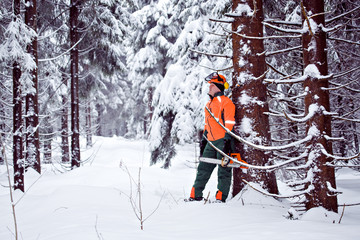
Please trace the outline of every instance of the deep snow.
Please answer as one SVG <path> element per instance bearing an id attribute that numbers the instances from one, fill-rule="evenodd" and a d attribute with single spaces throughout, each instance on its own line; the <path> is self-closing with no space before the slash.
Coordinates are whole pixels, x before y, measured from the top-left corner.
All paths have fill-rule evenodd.
<path id="1" fill-rule="evenodd" d="M 95 239 L 226 239 L 250 239 L 254 240 L 267 239 L 286 240 L 359 239 L 360 206 L 346 207 L 340 224 L 338 224 L 343 207 L 339 207 L 339 214 L 328 212 L 321 208 L 313 209 L 301 216 L 299 220 L 290 220 L 286 218 L 290 205 L 288 201 L 280 201 L 264 196 L 248 187 L 242 192 L 224 204 L 196 202 L 186 203 L 182 200 L 188 197 L 197 170 L 188 166 L 193 166 L 196 157 L 194 144 L 176 147 L 178 152 L 170 169 L 166 171 L 158 166 L 149 166 L 148 141 L 132 141 L 117 137 L 109 138 L 96 137 L 94 147 L 82 152 L 82 158 L 88 160 L 82 167 L 71 171 L 66 171 L 57 164 L 44 166 L 42 177 L 32 170 L 27 171 L 25 178 L 25 185 L 27 189 L 32 185 L 25 195 L 18 191 L 14 193 L 16 201 L 21 198 L 16 206 L 16 210 L 20 239 L 28 240 L 33 239 L 69 240 L 76 239 L 88 240 Z M 6 167 L 0 166 L 0 240 L 14 239 L 13 233 L 14 229 L 9 192 Z M 344 193 L 339 196 L 339 204 L 360 203 L 360 173 L 349 169 L 343 169 L 337 172 L 337 188 Z M 140 230 L 140 224 L 130 203 L 130 198 L 136 200 L 136 186 L 140 166 L 141 198 L 144 219 L 150 215 L 144 223 L 144 230 Z M 216 190 L 216 170 L 204 192 L 206 196 L 210 190 L 210 196 L 212 200 Z M 280 184 L 283 193 L 288 190 Z M 60 159 L 57 154 L 54 159 Z"/>

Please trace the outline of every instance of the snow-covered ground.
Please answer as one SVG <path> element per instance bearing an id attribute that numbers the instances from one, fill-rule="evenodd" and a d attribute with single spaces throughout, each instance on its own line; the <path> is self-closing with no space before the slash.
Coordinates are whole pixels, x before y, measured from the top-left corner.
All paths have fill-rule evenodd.
<path id="1" fill-rule="evenodd" d="M 301 216 L 299 220 L 290 220 L 285 217 L 290 207 L 287 201 L 280 202 L 248 188 L 225 204 L 196 202 L 186 203 L 182 200 L 188 197 L 197 170 L 190 167 L 195 159 L 195 145 L 178 146 L 178 152 L 169 171 L 162 169 L 158 166 L 149 166 L 148 142 L 144 141 L 131 141 L 116 137 L 110 138 L 97 137 L 93 148 L 82 152 L 82 158 L 87 160 L 83 167 L 70 171 L 65 171 L 58 165 L 43 166 L 43 173 L 41 177 L 31 169 L 27 172 L 25 178 L 26 188 L 30 188 L 25 195 L 18 191 L 14 193 L 15 201 L 20 200 L 15 207 L 20 239 L 29 240 L 48 240 L 135 239 L 251 239 L 300 240 L 360 239 L 360 206 L 346 207 L 340 225 L 339 222 L 343 208 L 339 206 L 339 214 L 328 212 L 320 208 L 314 209 Z M 14 239 L 14 226 L 5 166 L 0 166 L 0 240 Z M 339 196 L 339 204 L 360 203 L 360 173 L 346 169 L 337 172 L 338 189 L 344 193 Z M 136 193 L 136 185 L 140 177 L 141 187 L 141 206 L 144 222 L 144 229 L 140 230 L 140 222 L 136 216 L 140 212 L 132 207 L 130 199 L 135 200 L 135 204 L 139 207 L 139 199 Z M 216 190 L 216 170 L 204 193 L 213 197 Z"/>

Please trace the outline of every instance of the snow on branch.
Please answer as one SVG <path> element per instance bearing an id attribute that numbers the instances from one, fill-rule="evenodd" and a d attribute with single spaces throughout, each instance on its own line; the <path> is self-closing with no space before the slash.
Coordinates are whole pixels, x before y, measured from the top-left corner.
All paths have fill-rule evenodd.
<path id="1" fill-rule="evenodd" d="M 330 193 L 332 196 L 341 194 L 343 193 L 337 190 L 338 189 L 333 188 L 330 182 L 328 181 L 326 181 L 327 188 L 329 193 L 328 194 Z"/>
<path id="2" fill-rule="evenodd" d="M 305 81 L 307 77 L 308 76 L 304 75 L 297 78 L 289 78 L 292 76 L 287 76 L 283 78 L 277 79 L 265 79 L 263 80 L 267 83 L 280 84 L 290 84 L 301 83 Z"/>
<path id="3" fill-rule="evenodd" d="M 233 23 L 234 21 L 234 19 L 219 19 L 209 18 L 210 21 L 224 23 Z"/>
<path id="4" fill-rule="evenodd" d="M 333 155 L 327 152 L 323 145 L 319 143 L 316 145 L 319 146 L 322 153 L 326 156 L 330 158 L 333 158 L 335 160 L 343 160 L 345 161 L 354 159 L 360 157 L 360 153 L 359 153 L 356 155 L 348 157 L 342 157 Z"/>
<path id="5" fill-rule="evenodd" d="M 335 32 L 346 26 L 347 26 L 347 24 L 349 21 L 347 23 L 343 24 L 339 24 L 333 27 L 329 28 L 325 27 L 326 26 L 321 25 L 321 29 L 325 32 L 328 33 Z"/>
<path id="6" fill-rule="evenodd" d="M 324 138 L 329 141 L 344 141 L 345 139 L 346 138 L 340 137 L 333 137 L 326 135 L 324 135 Z"/>
<path id="7" fill-rule="evenodd" d="M 278 54 L 284 53 L 295 50 L 300 49 L 303 47 L 301 46 L 298 46 L 290 48 L 279 50 L 280 51 L 267 52 L 266 51 L 265 56 L 270 56 Z"/>
<path id="8" fill-rule="evenodd" d="M 266 22 L 263 22 L 263 25 L 266 27 L 270 28 L 279 32 L 290 33 L 302 34 L 305 31 L 302 29 L 295 29 L 283 28 L 272 25 Z"/>
<path id="9" fill-rule="evenodd" d="M 244 179 L 241 180 L 248 185 L 250 187 L 256 191 L 264 195 L 269 196 L 276 198 L 291 198 L 298 197 L 305 194 L 310 192 L 312 189 L 310 187 L 307 189 L 303 191 L 296 193 L 297 194 L 283 195 L 273 194 L 266 191 L 262 189 L 260 189 L 252 185 L 247 181 Z"/>
<path id="10" fill-rule="evenodd" d="M 263 166 L 252 165 L 244 162 L 239 161 L 239 160 L 228 155 L 218 148 L 210 141 L 204 135 L 204 137 L 213 148 L 223 156 L 242 166 L 246 166 L 244 167 L 260 170 L 273 170 L 277 169 L 294 162 L 297 161 L 302 158 L 305 157 L 304 155 L 297 157 L 292 158 L 287 161 L 285 161 L 281 163 L 273 165 Z"/>
<path id="11" fill-rule="evenodd" d="M 265 23 L 270 22 L 276 24 L 280 24 L 293 26 L 297 26 L 301 27 L 302 25 L 302 23 L 300 22 L 296 22 L 286 21 L 275 19 L 265 19 L 264 21 Z"/>
<path id="12" fill-rule="evenodd" d="M 198 51 L 194 49 L 188 49 L 191 51 L 199 54 L 203 54 L 208 56 L 221 57 L 232 59 L 232 56 L 226 55 L 216 54 L 204 52 Z"/>
<path id="13" fill-rule="evenodd" d="M 292 122 L 302 123 L 307 121 L 312 118 L 315 114 L 317 112 L 320 110 L 319 106 L 316 104 L 311 104 L 308 109 L 308 114 L 302 118 L 296 118 L 289 114 L 284 111 L 283 111 L 285 118 Z"/>
<path id="14" fill-rule="evenodd" d="M 208 107 L 205 107 L 208 112 L 225 131 L 237 140 L 256 149 L 264 151 L 269 151 L 282 150 L 293 147 L 296 147 L 311 140 L 313 137 L 311 134 L 302 139 L 286 145 L 280 146 L 269 146 L 257 145 L 246 140 L 235 134 L 225 127 L 219 120 L 220 119 L 215 118 L 214 114 L 210 111 Z"/>
<path id="15" fill-rule="evenodd" d="M 249 36 L 235 32 L 231 31 L 231 33 L 235 34 L 243 38 L 249 39 L 262 40 L 271 39 L 288 38 L 300 38 L 303 36 L 301 35 L 277 35 L 271 36 L 259 37 Z"/>
<path id="16" fill-rule="evenodd" d="M 84 34 L 84 36 L 77 42 L 67 50 L 59 55 L 55 57 L 51 58 L 43 59 L 39 59 L 38 62 L 42 62 L 51 61 L 55 60 L 63 56 L 68 53 L 78 45 L 84 38 L 86 34 Z"/>
<path id="17" fill-rule="evenodd" d="M 264 81 L 268 83 L 283 84 L 291 84 L 304 82 L 308 77 L 319 80 L 327 80 L 333 78 L 333 74 L 325 75 L 321 75 L 316 65 L 314 64 L 309 64 L 304 70 L 304 74 L 297 78 L 284 80 L 287 78 L 275 79 L 265 79 Z"/>

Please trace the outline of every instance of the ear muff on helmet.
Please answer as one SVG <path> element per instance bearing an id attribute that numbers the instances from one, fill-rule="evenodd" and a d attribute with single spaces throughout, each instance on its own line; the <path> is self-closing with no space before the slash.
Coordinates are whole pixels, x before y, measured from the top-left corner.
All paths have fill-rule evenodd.
<path id="1" fill-rule="evenodd" d="M 227 89 L 229 88 L 229 85 L 224 76 L 217 73 L 218 72 L 214 72 L 212 73 L 205 78 L 205 82 L 206 81 L 209 83 L 213 83 L 222 84 L 226 90 Z"/>

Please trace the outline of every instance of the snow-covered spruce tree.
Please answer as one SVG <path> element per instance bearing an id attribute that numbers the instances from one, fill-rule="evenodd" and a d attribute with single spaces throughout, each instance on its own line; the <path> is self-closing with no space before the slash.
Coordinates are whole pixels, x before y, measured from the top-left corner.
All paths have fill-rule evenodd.
<path id="1" fill-rule="evenodd" d="M 165 76 L 155 90 L 152 104 L 154 108 L 154 111 L 151 123 L 150 140 L 150 148 L 152 152 L 151 163 L 161 163 L 166 168 L 170 166 L 171 160 L 175 153 L 174 144 L 183 144 L 187 142 L 193 142 L 198 140 L 198 134 L 203 128 L 204 107 L 208 99 L 207 94 L 208 89 L 204 78 L 211 72 L 222 69 L 231 65 L 229 62 L 230 57 L 220 58 L 213 57 L 216 55 L 224 55 L 229 52 L 230 47 L 226 46 L 225 35 L 220 37 L 214 34 L 205 33 L 207 32 L 214 32 L 220 29 L 218 24 L 209 21 L 209 17 L 219 17 L 229 5 L 224 1 L 202 1 L 198 2 L 178 1 L 173 1 L 170 9 L 171 17 L 169 20 L 171 26 L 178 26 L 173 32 L 179 32 L 177 39 L 168 50 L 167 55 L 173 60 L 167 69 Z"/>
<path id="2" fill-rule="evenodd" d="M 129 50 L 127 54 L 127 64 L 129 71 L 128 78 L 132 84 L 131 93 L 132 97 L 128 103 L 127 109 L 132 111 L 133 115 L 128 124 L 129 136 L 143 137 L 150 131 L 148 131 L 153 112 L 152 100 L 155 89 L 163 78 L 166 72 L 168 64 L 171 59 L 167 56 L 167 52 L 177 35 L 176 26 L 169 24 L 170 8 L 170 0 L 164 1 L 151 1 L 151 3 L 139 9 L 132 14 L 132 23 L 131 34 L 129 40 Z"/>
<path id="3" fill-rule="evenodd" d="M 11 125 L 10 119 L 12 119 L 11 114 L 12 114 L 11 109 L 11 97 L 12 93 L 11 88 L 11 83 L 12 85 L 10 74 L 10 69 L 6 66 L 4 60 L 0 65 L 0 125 L 0 145 L 2 146 L 8 143 L 4 141 L 6 140 L 11 129 L 9 126 Z M 0 1 L 0 47 L 4 43 L 5 39 L 5 31 L 11 20 L 11 14 L 12 10 L 10 6 L 12 5 L 10 0 Z M 5 162 L 4 156 L 2 156 L 2 152 L 0 152 L 0 165 L 4 164 Z"/>
<path id="4" fill-rule="evenodd" d="M 233 62 L 234 74 L 233 72 L 232 98 L 236 108 L 236 112 L 235 117 L 236 123 L 234 127 L 235 133 L 244 139 L 258 145 L 271 145 L 269 129 L 269 118 L 263 113 L 269 111 L 266 92 L 266 86 L 262 83 L 266 73 L 266 66 L 264 53 L 263 36 L 263 16 L 262 1 L 242 0 L 233 0 L 233 11 L 228 16 L 234 19 L 232 23 Z M 244 185 L 242 179 L 258 183 L 264 188 L 271 193 L 277 194 L 278 191 L 275 174 L 271 172 L 262 171 L 249 169 L 246 174 L 239 169 L 234 169 L 234 177 L 233 196 L 240 192 Z M 251 164 L 256 165 L 265 166 L 270 163 L 270 156 L 265 152 L 237 142 L 235 145 L 236 152 L 239 152 L 244 160 Z"/>
<path id="5" fill-rule="evenodd" d="M 69 32 L 67 27 L 69 16 L 69 8 L 62 0 L 50 1 L 40 0 L 37 5 L 38 13 L 38 44 L 39 66 L 38 72 L 39 76 L 39 99 L 40 107 L 39 112 L 41 117 L 39 126 L 40 130 L 40 141 L 43 151 L 43 161 L 47 163 L 54 162 L 51 155 L 52 145 L 57 142 L 52 141 L 58 136 L 56 132 L 59 132 L 61 138 L 60 147 L 62 154 L 62 163 L 70 163 L 69 142 L 68 116 L 70 105 L 69 96 L 70 94 L 68 84 L 70 79 L 69 66 L 70 58 L 69 54 L 64 54 L 69 52 L 70 45 L 69 40 Z"/>
<path id="6" fill-rule="evenodd" d="M 309 181 L 305 186 L 309 191 L 305 194 L 306 200 L 305 206 L 307 210 L 312 208 L 321 206 L 332 211 L 337 212 L 337 198 L 333 189 L 336 189 L 334 168 L 325 165 L 331 161 L 323 152 L 323 150 L 332 155 L 332 146 L 329 140 L 331 137 L 331 126 L 329 94 L 325 89 L 329 87 L 326 45 L 326 34 L 321 26 L 325 26 L 324 5 L 324 1 L 318 1 L 311 0 L 307 1 L 303 1 L 303 21 L 304 31 L 302 39 L 303 46 L 304 68 L 304 73 L 306 77 L 303 87 L 309 91 L 305 98 L 305 114 L 308 115 L 307 126 L 308 135 L 313 136 L 307 146 L 309 151 L 308 162 L 311 167 L 307 173 Z M 310 20 L 309 16 L 318 14 L 318 16 L 313 16 Z"/>
<path id="7" fill-rule="evenodd" d="M 86 130 L 88 138 L 97 128 L 100 135 L 110 136 L 114 134 L 120 135 L 122 129 L 126 129 L 126 122 L 121 118 L 126 100 L 129 95 L 129 85 L 126 79 L 127 70 L 125 64 L 126 59 L 125 46 L 125 38 L 129 24 L 129 14 L 123 1 L 100 1 L 85 4 L 81 19 L 85 26 L 92 23 L 84 34 L 86 36 L 79 45 L 85 52 L 81 59 L 82 73 L 82 77 L 80 80 L 80 96 L 85 104 L 85 108 L 89 110 L 86 119 Z M 89 129 L 89 125 L 93 126 L 92 122 L 95 116 L 97 117 L 96 123 L 100 124 Z M 109 123 L 109 119 L 113 120 Z"/>
<path id="8" fill-rule="evenodd" d="M 299 136 L 300 140 L 298 140 L 299 149 L 295 149 L 298 157 L 289 157 L 280 153 L 276 155 L 277 159 L 285 159 L 289 162 L 300 162 L 300 165 L 286 168 L 297 172 L 299 177 L 289 182 L 289 185 L 295 188 L 298 193 L 305 196 L 304 202 L 306 210 L 315 207 L 321 206 L 331 211 L 337 212 L 337 195 L 334 170 L 329 163 L 334 160 L 340 160 L 341 158 L 332 155 L 332 141 L 335 140 L 331 135 L 332 128 L 331 117 L 337 113 L 330 112 L 329 87 L 329 78 L 335 79 L 343 74 L 328 74 L 326 35 L 337 29 L 337 27 L 325 28 L 324 2 L 320 1 L 307 1 L 301 2 L 300 11 L 302 18 L 302 27 L 300 28 L 293 22 L 288 22 L 274 21 L 271 23 L 266 23 L 266 26 L 287 34 L 301 35 L 302 43 L 304 70 L 296 77 L 288 76 L 281 79 L 266 79 L 264 81 L 279 84 L 303 84 L 303 90 L 296 95 L 286 99 L 287 101 L 291 100 L 298 100 L 304 97 L 304 111 L 302 115 L 295 115 L 285 109 L 276 113 L 278 118 L 281 114 L 290 121 L 305 124 L 305 127 L 298 133 L 304 133 L 304 136 Z M 278 27 L 273 24 L 281 24 L 288 27 Z M 273 110 L 271 116 L 276 116 Z M 281 97 L 280 91 L 278 96 Z"/>
<path id="9" fill-rule="evenodd" d="M 22 104 L 23 100 L 22 95 L 24 84 L 24 76 L 22 73 L 27 73 L 36 67 L 36 64 L 33 60 L 32 56 L 26 52 L 27 45 L 30 44 L 32 39 L 37 34 L 32 30 L 27 27 L 24 22 L 20 11 L 21 5 L 19 0 L 13 0 L 13 9 L 12 20 L 6 28 L 4 41 L 0 46 L 0 60 L 8 65 L 6 66 L 12 66 L 13 90 L 13 151 L 14 173 L 14 188 L 24 191 L 24 169 L 25 165 L 23 153 L 23 135 L 24 129 L 23 125 Z"/>
<path id="10" fill-rule="evenodd" d="M 38 54 L 37 27 L 37 7 L 36 0 L 25 0 L 25 23 L 28 27 L 34 31 L 34 35 L 31 38 L 31 42 L 27 46 L 27 52 L 31 55 L 34 65 L 31 69 L 27 69 L 23 74 L 24 78 L 24 93 L 26 101 L 25 108 L 25 124 L 26 146 L 26 161 L 29 166 L 33 168 L 40 173 L 41 171 L 40 159 L 40 155 L 39 128 L 39 118 L 38 89 Z"/>

